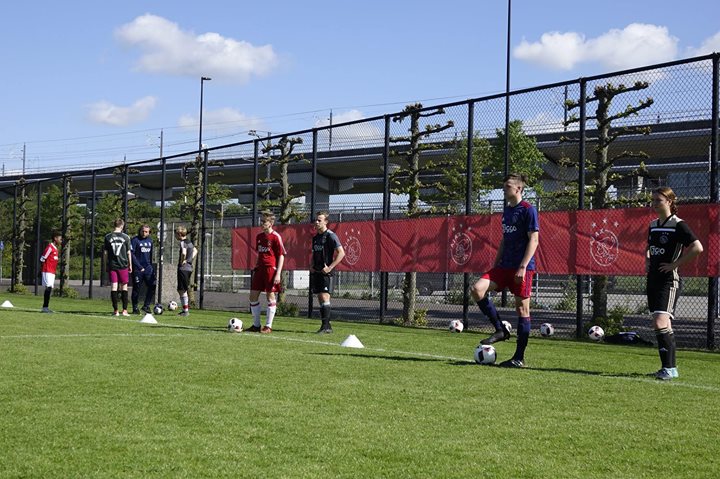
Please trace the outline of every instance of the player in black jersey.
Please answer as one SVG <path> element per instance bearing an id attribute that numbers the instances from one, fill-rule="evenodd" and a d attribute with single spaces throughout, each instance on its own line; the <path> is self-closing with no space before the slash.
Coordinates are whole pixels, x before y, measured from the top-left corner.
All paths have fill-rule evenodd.
<path id="1" fill-rule="evenodd" d="M 650 223 L 646 256 L 647 288 L 648 307 L 653 318 L 653 326 L 655 330 L 662 367 L 654 374 L 657 379 L 668 380 L 678 377 L 678 373 L 675 358 L 675 340 L 671 324 L 678 296 L 680 278 L 677 270 L 682 265 L 691 261 L 703 251 L 702 245 L 687 224 L 677 216 L 676 195 L 670 187 L 662 187 L 654 190 L 652 196 L 652 207 L 659 217 Z"/>

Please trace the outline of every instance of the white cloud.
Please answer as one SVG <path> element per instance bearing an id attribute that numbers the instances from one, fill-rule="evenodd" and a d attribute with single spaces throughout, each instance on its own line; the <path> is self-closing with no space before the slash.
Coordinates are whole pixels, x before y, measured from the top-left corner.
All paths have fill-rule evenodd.
<path id="1" fill-rule="evenodd" d="M 211 32 L 197 35 L 193 32 L 182 30 L 177 24 L 156 15 L 145 14 L 116 29 L 116 37 L 124 44 L 139 48 L 143 53 L 137 64 L 138 69 L 149 72 L 185 76 L 208 76 L 235 83 L 246 83 L 252 75 L 263 75 L 268 73 L 278 64 L 278 59 L 271 45 L 255 46 L 247 42 L 224 37 L 217 33 Z"/>
<path id="2" fill-rule="evenodd" d="M 116 105 L 104 100 L 91 104 L 87 106 L 87 116 L 92 122 L 117 126 L 126 126 L 140 122 L 146 119 L 155 107 L 157 100 L 154 96 L 146 96 L 136 101 L 130 106 L 125 107 Z"/>
<path id="3" fill-rule="evenodd" d="M 524 39 L 514 50 L 514 57 L 523 60 L 553 69 L 570 70 L 582 62 L 597 62 L 607 68 L 622 69 L 636 67 L 673 60 L 677 57 L 678 39 L 670 34 L 666 27 L 647 24 L 633 23 L 622 29 L 613 29 L 595 38 L 587 39 L 582 34 L 574 32 L 561 33 L 553 32 L 543 34 L 538 42 L 530 43 Z"/>
<path id="4" fill-rule="evenodd" d="M 715 52 L 720 52 L 720 31 L 714 35 L 704 40 L 700 47 L 696 48 L 688 48 L 688 56 L 692 57 L 697 56 L 708 54 Z"/>
<path id="5" fill-rule="evenodd" d="M 229 132 L 239 133 L 254 129 L 257 130 L 263 130 L 264 124 L 261 119 L 254 117 L 250 117 L 232 108 L 227 107 L 217 110 L 203 111 L 203 129 L 210 134 L 226 134 Z M 179 126 L 186 129 L 197 129 L 199 124 L 199 117 L 187 114 L 180 117 L 178 121 Z"/>

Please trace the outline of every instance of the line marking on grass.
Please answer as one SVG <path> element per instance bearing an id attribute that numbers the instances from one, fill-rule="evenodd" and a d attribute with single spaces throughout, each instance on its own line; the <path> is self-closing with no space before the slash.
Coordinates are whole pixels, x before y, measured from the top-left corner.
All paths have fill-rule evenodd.
<path id="1" fill-rule="evenodd" d="M 98 334 L 88 333 L 76 333 L 78 334 L 40 335 L 0 335 L 0 339 L 68 337 L 110 337 L 114 336 L 119 337 L 186 337 L 186 334 L 132 333 L 102 333 Z M 672 387 L 683 387 L 714 392 L 720 392 L 720 388 L 711 386 L 694 384 L 685 382 L 668 381 L 660 381 L 649 378 L 621 376 L 608 374 L 597 376 L 604 379 L 615 379 Z M 380 348 L 365 347 L 361 349 L 354 349 L 354 351 L 370 351 L 391 354 L 395 354 L 453 361 L 464 363 L 474 363 L 474 361 L 463 358 L 411 351 L 391 350 Z M 243 337 L 251 337 L 264 340 L 272 340 L 329 346 L 342 347 L 339 343 L 335 342 L 286 337 L 275 335 L 269 335 L 233 333 Z M 226 333 L 224 329 L 220 330 L 210 329 L 206 327 L 180 324 L 159 323 L 148 326 L 173 328 L 191 331 L 219 333 Z M 83 317 L 143 324 L 139 320 L 121 316 L 84 314 L 74 314 Z M 22 310 L 28 312 L 33 312 L 36 310 Z"/>

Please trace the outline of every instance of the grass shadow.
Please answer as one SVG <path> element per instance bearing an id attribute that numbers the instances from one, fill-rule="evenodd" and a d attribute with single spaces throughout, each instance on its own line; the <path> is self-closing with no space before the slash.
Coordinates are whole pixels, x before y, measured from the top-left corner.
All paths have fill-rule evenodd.
<path id="1" fill-rule="evenodd" d="M 347 353 L 330 353 L 324 352 L 322 353 L 308 353 L 312 355 L 323 356 L 341 356 L 345 357 L 350 356 L 354 357 L 367 358 L 380 359 L 407 362 L 436 362 L 447 361 L 439 358 L 421 358 L 409 356 L 387 355 L 369 354 Z"/>

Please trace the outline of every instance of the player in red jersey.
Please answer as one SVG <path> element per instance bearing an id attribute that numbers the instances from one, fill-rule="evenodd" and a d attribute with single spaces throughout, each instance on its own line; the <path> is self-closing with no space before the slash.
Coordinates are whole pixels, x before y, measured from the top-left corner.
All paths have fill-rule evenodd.
<path id="1" fill-rule="evenodd" d="M 253 332 L 270 333 L 277 306 L 276 302 L 275 293 L 281 290 L 281 274 L 286 253 L 282 238 L 279 233 L 273 230 L 275 215 L 271 212 L 263 212 L 261 222 L 262 232 L 257 235 L 255 243 L 258 256 L 257 265 L 254 270 L 249 298 L 250 308 L 253 318 L 253 325 L 246 331 Z M 259 297 L 263 290 L 266 294 L 267 301 L 266 324 L 261 328 L 260 317 L 261 309 Z"/>
<path id="2" fill-rule="evenodd" d="M 52 239 L 49 243 L 44 252 L 40 258 L 42 265 L 42 284 L 45 288 L 43 306 L 41 311 L 44 313 L 52 313 L 53 311 L 49 309 L 49 303 L 55 279 L 56 272 L 59 259 L 59 247 L 62 242 L 62 234 L 58 231 L 54 230 L 52 233 Z"/>

